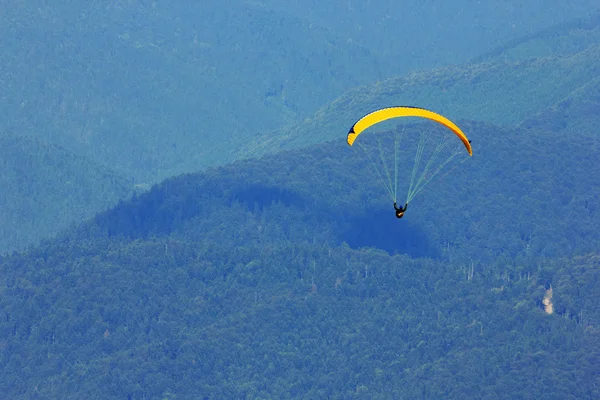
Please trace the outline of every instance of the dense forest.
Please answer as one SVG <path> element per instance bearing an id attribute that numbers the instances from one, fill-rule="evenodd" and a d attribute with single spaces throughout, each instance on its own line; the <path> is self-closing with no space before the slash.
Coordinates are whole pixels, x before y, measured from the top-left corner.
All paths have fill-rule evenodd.
<path id="1" fill-rule="evenodd" d="M 550 131 L 505 128 L 461 120 L 460 125 L 473 134 L 474 157 L 464 168 L 418 198 L 403 221 L 396 220 L 379 183 L 342 140 L 173 178 L 101 214 L 80 227 L 31 251 L 4 257 L 1 262 L 2 290 L 3 390 L 14 398 L 388 398 L 592 398 L 599 396 L 596 364 L 600 359 L 597 294 L 600 274 L 598 249 L 598 175 L 590 165 L 598 153 L 598 141 L 574 141 Z"/>
<path id="2" fill-rule="evenodd" d="M 124 242 L 116 240 L 58 244 L 25 256 L 3 260 L 2 333 L 3 392 L 13 398 L 375 398 L 552 398 L 595 399 L 598 395 L 599 333 L 597 327 L 598 256 L 589 256 L 529 266 L 470 264 L 393 256 L 376 249 L 353 250 L 344 246 L 334 248 L 290 242 L 274 246 L 230 246 L 208 241 L 190 242 L 164 238 Z M 551 285 L 556 312 L 550 315 L 545 312 L 541 302 Z"/>

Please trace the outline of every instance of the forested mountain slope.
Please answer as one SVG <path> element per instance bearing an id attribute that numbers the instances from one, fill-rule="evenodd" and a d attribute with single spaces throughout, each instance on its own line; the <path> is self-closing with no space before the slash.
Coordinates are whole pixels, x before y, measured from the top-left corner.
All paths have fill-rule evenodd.
<path id="1" fill-rule="evenodd" d="M 473 137 L 474 157 L 458 174 L 453 174 L 415 201 L 404 220 L 396 220 L 382 190 L 342 140 L 169 180 L 101 215 L 71 233 L 27 253 L 4 257 L 0 262 L 2 286 L 3 392 L 14 398 L 91 398 L 198 397 L 202 398 L 277 397 L 364 398 L 383 396 L 411 399 L 482 397 L 511 399 L 552 394 L 560 398 L 593 398 L 598 395 L 595 368 L 600 352 L 596 317 L 599 268 L 597 249 L 598 178 L 588 164 L 598 142 L 570 141 L 552 132 L 516 129 L 459 121 Z"/>

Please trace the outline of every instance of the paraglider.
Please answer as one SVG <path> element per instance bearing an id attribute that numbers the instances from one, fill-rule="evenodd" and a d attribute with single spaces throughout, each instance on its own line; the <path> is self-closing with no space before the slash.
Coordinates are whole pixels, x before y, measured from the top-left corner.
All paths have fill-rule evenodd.
<path id="1" fill-rule="evenodd" d="M 347 136 L 347 145 L 352 146 L 356 143 L 362 150 L 384 185 L 394 204 L 396 218 L 402 218 L 411 200 L 423 191 L 427 185 L 445 175 L 441 171 L 450 171 L 451 162 L 466 158 L 460 156 L 465 154 L 465 148 L 468 155 L 472 156 L 471 142 L 460 128 L 448 118 L 429 110 L 417 107 L 405 106 L 400 106 L 380 109 L 367 114 L 358 120 L 350 129 Z M 406 155 L 408 146 L 399 147 L 403 132 L 395 131 L 393 141 L 389 140 L 389 135 L 382 139 L 380 134 L 371 135 L 370 141 L 362 137 L 358 140 L 358 136 L 371 127 L 384 121 L 403 117 L 417 117 L 436 122 L 445 128 L 443 132 L 427 133 L 422 131 L 416 147 L 410 182 L 404 206 L 397 207 L 398 178 L 399 166 L 403 155 Z M 393 175 L 388 160 L 392 145 L 394 154 Z M 421 161 L 428 152 L 429 158 L 423 167 Z M 462 146 L 458 147 L 454 144 L 462 142 Z"/>
<path id="2" fill-rule="evenodd" d="M 404 212 L 405 212 L 408 206 L 408 203 L 405 204 L 405 206 L 402 206 L 398 207 L 396 202 L 394 202 L 394 204 L 395 214 L 397 218 L 401 218 L 404 216 Z"/>

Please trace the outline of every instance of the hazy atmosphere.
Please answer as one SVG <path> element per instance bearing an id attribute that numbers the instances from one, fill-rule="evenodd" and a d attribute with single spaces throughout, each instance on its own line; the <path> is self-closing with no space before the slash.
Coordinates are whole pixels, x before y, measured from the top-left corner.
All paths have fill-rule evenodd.
<path id="1" fill-rule="evenodd" d="M 9 399 L 529 399 L 600 399 L 600 131 L 600 8 L 595 1 L 395 1 L 214 1 L 190 2 L 126 1 L 50 3 L 26 0 L 0 6 L 0 302 L 0 391 Z"/>

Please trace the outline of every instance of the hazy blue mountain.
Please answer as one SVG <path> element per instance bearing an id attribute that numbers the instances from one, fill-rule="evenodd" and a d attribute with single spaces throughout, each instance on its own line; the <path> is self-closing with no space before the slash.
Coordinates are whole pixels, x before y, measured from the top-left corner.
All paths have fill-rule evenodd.
<path id="1" fill-rule="evenodd" d="M 596 10 L 585 17 L 571 20 L 529 33 L 504 43 L 492 50 L 481 54 L 471 61 L 476 62 L 496 60 L 506 62 L 510 61 L 527 60 L 532 58 L 551 57 L 558 55 L 570 55 L 581 52 L 600 42 L 600 11 Z"/>
<path id="2" fill-rule="evenodd" d="M 321 108 L 313 117 L 258 136 L 241 151 L 241 155 L 257 155 L 282 149 L 296 148 L 345 136 L 348 130 L 359 117 L 373 110 L 393 105 L 413 105 L 428 108 L 452 118 L 466 118 L 509 126 L 516 125 L 570 97 L 593 96 L 587 89 L 594 86 L 600 71 L 600 42 L 581 52 L 570 55 L 537 58 L 521 61 L 507 62 L 493 61 L 463 66 L 447 67 L 415 73 L 352 89 L 334 101 Z"/>
<path id="3" fill-rule="evenodd" d="M 336 59 L 350 69 L 370 62 L 372 72 L 384 70 L 384 60 L 359 45 L 345 43 L 337 30 L 320 26 L 317 17 L 258 3 L 244 3 L 237 7 L 224 8 L 208 2 L 188 8 L 180 4 L 166 9 L 135 3 L 100 6 L 46 5 L 22 2 L 4 10 L 6 23 L 2 24 L 6 61 L 0 68 L 7 90 L 2 98 L 4 131 L 42 138 L 42 142 L 61 144 L 70 151 L 93 159 L 90 169 L 101 163 L 134 181 L 142 178 L 153 181 L 181 170 L 196 170 L 209 164 L 342 137 L 359 114 L 390 104 L 422 104 L 451 116 L 503 124 L 544 127 L 555 131 L 565 128 L 595 135 L 597 98 L 599 16 L 595 15 L 525 35 L 481 57 L 478 64 L 450 67 L 400 76 L 351 90 L 300 123 L 295 118 L 322 104 L 329 95 L 368 76 L 362 73 L 353 78 L 318 62 Z M 30 200 L 19 197 L 20 190 L 5 193 L 7 228 L 2 248 L 7 250 L 36 241 L 78 219 L 66 218 L 62 202 L 26 212 L 22 209 Z M 84 202 L 79 215 L 88 216 L 110 204 L 112 200 L 97 207 L 94 202 Z M 295 121 L 283 128 L 259 135 L 246 129 L 281 125 L 283 121 Z M 262 100 L 251 96 L 236 104 L 234 99 L 246 90 L 262 93 Z M 23 176 L 41 176 L 23 164 L 13 157 L 13 167 L 24 168 Z M 245 77 L 253 65 L 265 65 L 264 70 L 254 71 L 252 81 Z M 303 56 L 309 67 L 292 74 Z M 284 80 L 294 87 L 277 90 L 275 82 Z M 270 71 L 279 59 L 284 60 L 278 75 Z M 303 83 L 327 80 L 318 90 Z M 69 176 L 86 168 L 77 167 L 78 171 L 63 170 L 59 173 Z M 28 218 L 37 221 L 35 226 L 20 223 Z M 54 188 L 40 181 L 29 185 Z M 353 57 L 362 60 L 357 65 L 349 60 Z M 191 90 L 197 83 L 203 90 Z M 114 193 L 122 193 L 118 184 Z M 196 74 L 199 65 L 204 73 Z M 289 33 L 285 37 L 277 28 Z"/>
<path id="4" fill-rule="evenodd" d="M 448 64 L 462 64 L 471 59 L 498 48 L 507 47 L 507 43 L 521 41 L 524 36 L 535 36 L 550 27 L 570 23 L 574 19 L 587 17 L 599 11 L 600 7 L 595 0 L 586 0 L 569 2 L 538 0 L 524 2 L 519 0 L 457 1 L 442 2 L 410 0 L 400 3 L 392 0 L 362 1 L 264 0 L 262 2 L 329 27 L 348 40 L 366 47 L 387 58 L 396 60 L 402 72 L 444 66 Z M 543 45 L 528 48 L 528 52 L 539 53 Z M 568 43 L 575 45 L 589 44 L 581 36 L 579 43 Z"/>
<path id="5" fill-rule="evenodd" d="M 240 1 L 167 4 L 111 1 L 106 3 L 71 2 L 51 5 L 37 0 L 12 4 L 3 10 L 0 51 L 5 55 L 0 71 L 4 89 L 0 102 L 0 130 L 38 137 L 121 171 L 143 182 L 153 182 L 183 171 L 191 171 L 232 160 L 232 151 L 258 131 L 272 129 L 309 114 L 344 90 L 389 74 L 391 65 L 372 55 L 368 49 L 342 40 L 335 32 L 296 17 L 258 4 Z"/>
<path id="6" fill-rule="evenodd" d="M 128 198 L 134 191 L 133 182 L 103 167 L 58 147 L 36 139 L 0 135 L 0 227 L 0 254 L 10 250 L 23 249 L 64 230 L 73 224 L 78 224 L 85 219 L 116 204 L 118 200 Z"/>
<path id="7" fill-rule="evenodd" d="M 359 114 L 390 104 L 422 104 L 453 117 L 508 124 L 586 131 L 594 135 L 597 100 L 594 94 L 598 72 L 598 16 L 577 20 L 527 35 L 487 54 L 478 64 L 444 68 L 387 79 L 375 84 L 354 88 L 300 123 L 296 118 L 323 104 L 330 95 L 386 69 L 384 60 L 358 44 L 345 41 L 338 30 L 319 26 L 317 17 L 258 3 L 240 3 L 239 7 L 222 8 L 210 2 L 190 7 L 179 5 L 167 8 L 137 3 L 69 6 L 26 2 L 5 9 L 2 27 L 6 61 L 0 68 L 7 89 L 1 99 L 4 131 L 41 138 L 41 142 L 54 143 L 92 160 L 89 169 L 106 164 L 132 182 L 142 180 L 154 181 L 182 170 L 196 170 L 209 164 L 342 137 Z M 36 242 L 79 218 L 65 215 L 63 203 L 50 204 L 54 196 L 47 196 L 45 206 L 33 211 L 25 192 L 7 189 L 17 185 L 39 186 L 41 194 L 56 186 L 39 181 L 24 183 L 13 180 L 5 186 L 5 220 L 9 221 L 1 248 L 7 250 Z M 84 202 L 77 216 L 88 216 L 110 204 L 121 195 L 110 196 L 104 203 Z M 12 168 L 25 168 L 21 176 L 45 178 L 12 157 Z M 58 175 L 76 175 L 87 168 L 67 163 Z M 292 121 L 287 127 L 260 135 L 254 132 Z M 244 91 L 263 94 L 236 100 Z M 318 63 L 336 59 L 338 67 Z M 110 191 L 124 193 L 120 183 Z M 290 90 L 275 84 L 286 80 Z M 87 185 L 105 185 L 90 178 Z M 271 71 L 283 59 L 278 74 Z M 322 80 L 328 84 L 305 85 Z M 26 224 L 23 220 L 36 220 L 35 225 Z M 204 72 L 196 74 L 200 65 Z"/>
<path id="8" fill-rule="evenodd" d="M 0 135 L 7 138 L 11 135 L 25 136 L 23 151 L 10 155 L 10 168 L 23 169 L 17 180 L 12 175 L 0 191 L 4 200 L 2 222 L 6 222 L 0 242 L 0 251 L 21 248 L 105 208 L 123 193 L 122 177 L 102 202 L 83 201 L 76 206 L 77 212 L 66 212 L 63 200 L 77 198 L 77 191 L 66 197 L 52 176 L 77 176 L 102 166 L 125 178 L 128 184 L 154 182 L 183 171 L 197 171 L 209 165 L 231 161 L 235 156 L 233 149 L 238 148 L 256 131 L 275 128 L 313 111 L 337 93 L 384 73 L 383 62 L 361 47 L 343 42 L 332 32 L 287 13 L 278 12 L 257 4 L 233 2 L 227 7 L 216 1 L 173 5 L 114 1 L 99 3 L 74 2 L 55 4 L 30 0 L 5 5 L 0 14 L 0 52 L 3 56 L 0 68 Z M 28 157 L 37 158 L 38 148 L 32 143 L 48 143 L 51 148 L 63 148 L 67 160 L 48 165 L 27 163 Z M 14 189 L 20 185 L 30 186 L 44 196 L 44 201 L 32 201 L 24 191 Z M 94 190 L 89 186 L 103 187 L 108 182 L 92 173 L 81 190 Z M 66 161 L 79 156 L 77 163 Z M 57 168 L 50 174 L 44 168 Z"/>
<path id="9" fill-rule="evenodd" d="M 4 93 L 0 98 L 0 131 L 39 137 L 134 177 L 139 182 L 156 182 L 169 176 L 231 161 L 241 147 L 257 134 L 304 119 L 351 88 L 417 70 L 451 63 L 464 64 L 468 59 L 500 46 L 503 42 L 534 33 L 553 24 L 593 13 L 593 1 L 583 0 L 568 3 L 500 2 L 476 4 L 464 1 L 440 4 L 410 2 L 399 9 L 388 1 L 353 3 L 254 2 L 237 0 L 171 4 L 111 1 L 100 4 L 77 2 L 50 5 L 38 0 L 27 0 L 3 8 L 0 50 L 4 56 L 0 72 Z"/>

